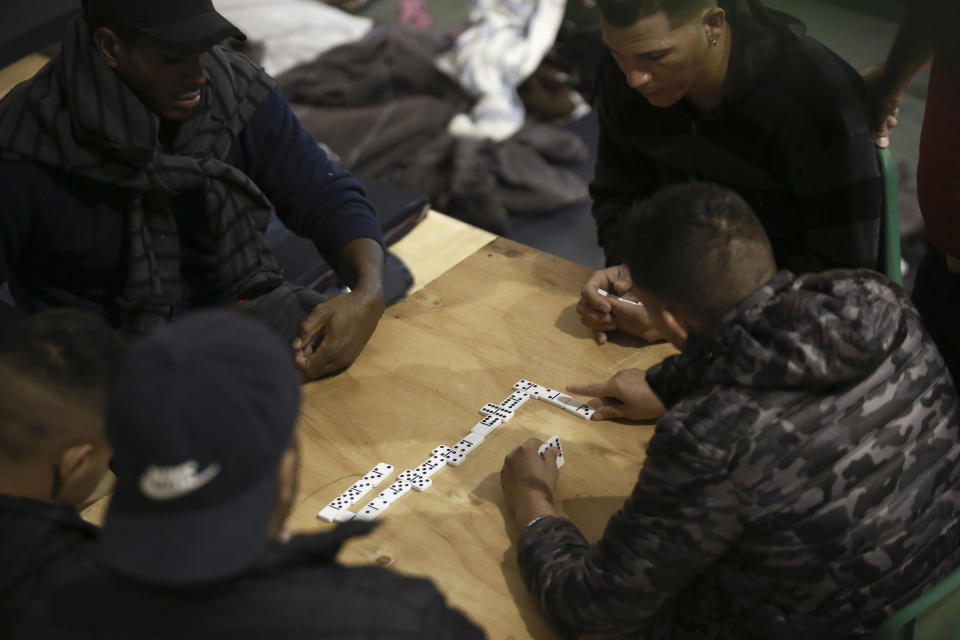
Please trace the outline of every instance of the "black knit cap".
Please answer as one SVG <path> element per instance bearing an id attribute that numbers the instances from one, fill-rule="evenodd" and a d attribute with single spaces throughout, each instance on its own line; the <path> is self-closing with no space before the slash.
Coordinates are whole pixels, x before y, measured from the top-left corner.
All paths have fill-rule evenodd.
<path id="1" fill-rule="evenodd" d="M 104 23 L 133 28 L 175 49 L 187 51 L 201 51 L 230 37 L 246 41 L 246 36 L 214 8 L 212 0 L 86 0 L 85 6 Z"/>

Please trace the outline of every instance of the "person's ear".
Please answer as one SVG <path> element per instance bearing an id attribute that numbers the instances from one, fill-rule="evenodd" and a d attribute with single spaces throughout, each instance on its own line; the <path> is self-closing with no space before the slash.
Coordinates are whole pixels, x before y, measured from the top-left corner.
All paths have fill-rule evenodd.
<path id="1" fill-rule="evenodd" d="M 702 22 L 704 30 L 708 40 L 712 46 L 718 46 L 713 43 L 719 43 L 719 39 L 722 35 L 725 22 L 725 11 L 721 8 L 717 7 L 713 7 L 704 10 L 702 17 Z"/>
<path id="2" fill-rule="evenodd" d="M 64 500 L 71 503 L 75 487 L 85 483 L 88 469 L 91 463 L 91 457 L 94 449 L 92 444 L 84 443 L 71 446 L 64 450 L 61 455 L 54 471 L 54 485 L 51 491 L 51 499 L 57 502 Z"/>
<path id="3" fill-rule="evenodd" d="M 272 538 L 283 539 L 285 522 L 291 511 L 298 490 L 299 478 L 299 451 L 295 441 L 284 453 L 279 464 L 277 474 L 277 495 L 274 509 L 268 529 L 268 536 Z"/>
<path id="4" fill-rule="evenodd" d="M 292 447 L 286 450 L 281 459 L 278 471 L 278 494 L 277 496 L 278 504 L 285 505 L 292 504 L 297 490 L 298 462 L 298 453 L 296 448 Z"/>
<path id="5" fill-rule="evenodd" d="M 109 27 L 100 27 L 93 33 L 93 42 L 96 49 L 108 66 L 114 69 L 118 68 L 121 45 L 119 37 Z"/>

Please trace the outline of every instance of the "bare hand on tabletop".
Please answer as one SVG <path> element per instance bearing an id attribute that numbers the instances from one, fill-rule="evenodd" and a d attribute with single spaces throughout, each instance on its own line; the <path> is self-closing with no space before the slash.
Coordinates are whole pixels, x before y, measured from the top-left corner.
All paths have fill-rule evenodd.
<path id="1" fill-rule="evenodd" d="M 385 307 L 382 288 L 373 287 L 339 295 L 317 306 L 302 324 L 299 336 L 293 343 L 295 361 L 305 379 L 312 379 L 333 374 L 347 367 L 355 361 L 374 332 Z"/>
<path id="2" fill-rule="evenodd" d="M 871 120 L 876 132 L 876 145 L 880 148 L 888 148 L 890 131 L 897 126 L 902 90 L 894 87 L 886 74 L 886 65 L 873 65 L 862 69 L 860 73 L 864 80 L 867 102 L 867 106 Z"/>
<path id="3" fill-rule="evenodd" d="M 582 323 L 593 331 L 595 341 L 602 346 L 607 340 L 609 331 L 620 330 L 649 341 L 655 341 L 662 338 L 659 332 L 653 328 L 648 315 L 644 307 L 618 301 L 616 296 L 626 297 L 633 286 L 629 273 L 625 266 L 619 265 L 594 272 L 582 289 L 577 308 Z M 611 293 L 611 298 L 598 293 L 599 288 Z"/>
<path id="4" fill-rule="evenodd" d="M 605 404 L 597 408 L 591 419 L 599 420 L 624 418 L 639 421 L 656 419 L 662 416 L 666 410 L 663 404 L 647 383 L 645 371 L 640 369 L 624 369 L 606 381 L 593 384 L 577 384 L 567 386 L 567 392 L 601 398 Z"/>
<path id="5" fill-rule="evenodd" d="M 559 471 L 556 465 L 557 449 L 549 447 L 541 458 L 537 449 L 544 443 L 536 438 L 531 438 L 506 456 L 500 476 L 506 504 L 512 510 L 517 526 L 521 529 L 538 516 L 547 514 L 556 515 L 553 506 L 553 496 L 559 476 Z"/>

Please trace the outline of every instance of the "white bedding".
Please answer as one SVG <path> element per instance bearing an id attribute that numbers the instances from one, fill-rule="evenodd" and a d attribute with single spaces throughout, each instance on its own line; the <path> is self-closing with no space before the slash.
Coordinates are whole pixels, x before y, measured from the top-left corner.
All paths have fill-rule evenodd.
<path id="1" fill-rule="evenodd" d="M 312 60 L 328 49 L 362 39 L 372 28 L 373 23 L 371 19 L 352 15 L 316 0 L 216 0 L 216 8 L 247 35 L 249 39 L 264 42 L 266 50 L 263 65 L 268 74 L 276 76 L 299 64 Z"/>

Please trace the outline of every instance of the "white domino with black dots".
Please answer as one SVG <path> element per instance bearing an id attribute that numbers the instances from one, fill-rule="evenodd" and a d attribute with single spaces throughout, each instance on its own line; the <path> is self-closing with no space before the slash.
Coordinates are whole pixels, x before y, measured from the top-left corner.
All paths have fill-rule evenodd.
<path id="1" fill-rule="evenodd" d="M 542 457 L 547 450 L 554 447 L 557 451 L 556 465 L 558 469 L 563 467 L 565 461 L 561 444 L 558 436 L 553 436 L 538 448 L 538 454 Z"/>
<path id="2" fill-rule="evenodd" d="M 319 518 L 329 522 L 344 522 L 353 519 L 354 515 L 347 507 L 356 504 L 375 487 L 379 485 L 392 473 L 394 466 L 381 462 L 368 472 L 358 481 L 325 507 L 317 514 Z"/>
<path id="3" fill-rule="evenodd" d="M 473 449 L 484 442 L 485 436 L 471 431 L 455 445 L 450 450 L 446 458 L 447 464 L 453 466 L 459 466 Z"/>
<path id="4" fill-rule="evenodd" d="M 502 420 L 492 415 L 487 415 L 475 425 L 471 430 L 472 433 L 476 433 L 485 437 L 489 436 L 490 433 L 502 424 Z"/>
<path id="5" fill-rule="evenodd" d="M 483 416 L 458 443 L 452 446 L 440 445 L 433 449 L 429 457 L 413 469 L 407 469 L 399 474 L 396 480 L 354 514 L 349 509 L 393 474 L 394 466 L 383 462 L 378 464 L 317 514 L 319 518 L 329 522 L 346 522 L 352 519 L 363 520 L 372 520 L 378 517 L 403 496 L 412 491 L 422 492 L 428 490 L 433 484 L 432 477 L 445 467 L 461 465 L 469 454 L 481 444 L 499 427 L 512 419 L 517 411 L 533 397 L 590 421 L 595 411 L 590 405 L 581 402 L 561 392 L 522 378 L 513 385 L 513 392 L 498 404 L 488 402 L 479 410 Z M 538 450 L 541 455 L 550 447 L 557 448 L 557 467 L 562 467 L 564 463 L 563 451 L 558 437 L 554 436 Z"/>

